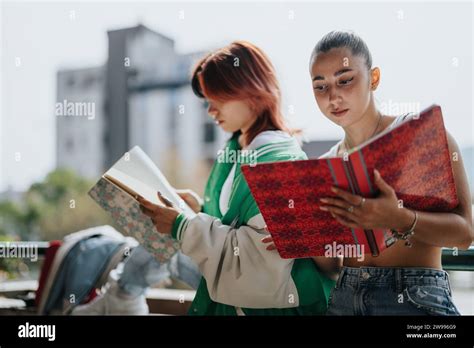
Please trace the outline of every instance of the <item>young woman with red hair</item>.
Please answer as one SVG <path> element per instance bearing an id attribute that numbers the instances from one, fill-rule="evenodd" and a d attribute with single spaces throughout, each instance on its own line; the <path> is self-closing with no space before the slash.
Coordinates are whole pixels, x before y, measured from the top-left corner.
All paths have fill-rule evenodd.
<path id="1" fill-rule="evenodd" d="M 208 315 L 288 315 L 325 314 L 329 292 L 335 283 L 318 269 L 330 270 L 338 261 L 322 258 L 317 264 L 311 259 L 284 260 L 276 253 L 268 253 L 261 241 L 268 234 L 262 217 L 240 170 L 242 164 L 307 158 L 286 125 L 280 109 L 281 95 L 274 69 L 268 58 L 259 48 L 248 42 L 238 41 L 207 55 L 199 62 L 192 73 L 192 85 L 194 93 L 208 101 L 208 113 L 222 129 L 233 134 L 223 150 L 227 153 L 234 152 L 235 161 L 216 160 L 206 186 L 203 206 L 191 195 L 182 197 L 199 213 L 193 218 L 187 218 L 165 198 L 159 195 L 165 206 L 155 205 L 147 201 L 142 201 L 142 210 L 152 218 L 158 231 L 168 233 L 181 242 L 182 252 L 195 262 L 203 276 L 189 314 Z"/>

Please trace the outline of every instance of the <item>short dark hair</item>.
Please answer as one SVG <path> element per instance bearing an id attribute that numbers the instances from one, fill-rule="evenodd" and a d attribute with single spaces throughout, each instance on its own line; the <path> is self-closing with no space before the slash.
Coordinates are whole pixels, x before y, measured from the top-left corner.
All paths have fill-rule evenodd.
<path id="1" fill-rule="evenodd" d="M 316 56 L 321 53 L 325 53 L 334 48 L 346 48 L 350 49 L 353 55 L 364 57 L 367 68 L 370 69 L 372 68 L 372 57 L 367 45 L 362 38 L 353 32 L 347 31 L 331 31 L 320 39 L 313 50 L 311 56 L 310 61 L 310 65 Z"/>

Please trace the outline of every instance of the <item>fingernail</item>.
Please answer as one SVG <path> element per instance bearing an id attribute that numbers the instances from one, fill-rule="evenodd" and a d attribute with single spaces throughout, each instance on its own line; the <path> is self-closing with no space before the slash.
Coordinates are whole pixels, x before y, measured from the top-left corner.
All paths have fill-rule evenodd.
<path id="1" fill-rule="evenodd" d="M 331 187 L 331 189 L 333 192 L 337 192 L 337 187 L 336 189 L 333 185 L 333 187 Z"/>
<path id="2" fill-rule="evenodd" d="M 326 207 L 322 206 L 320 206 L 320 209 L 324 211 L 328 211 L 328 209 Z"/>
<path id="3" fill-rule="evenodd" d="M 328 203 L 328 200 L 324 198 L 321 198 L 320 201 L 326 203 Z"/>

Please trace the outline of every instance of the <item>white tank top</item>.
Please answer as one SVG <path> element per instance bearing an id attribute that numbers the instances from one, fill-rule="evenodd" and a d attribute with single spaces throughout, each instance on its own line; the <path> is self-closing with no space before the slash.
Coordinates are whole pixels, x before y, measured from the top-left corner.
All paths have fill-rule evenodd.
<path id="1" fill-rule="evenodd" d="M 337 157 L 338 150 L 343 141 L 343 139 L 341 139 L 338 143 L 333 146 L 330 150 L 319 157 L 320 158 L 333 157 Z M 411 114 L 409 113 L 397 116 L 387 128 L 391 129 L 397 126 L 405 120 Z"/>

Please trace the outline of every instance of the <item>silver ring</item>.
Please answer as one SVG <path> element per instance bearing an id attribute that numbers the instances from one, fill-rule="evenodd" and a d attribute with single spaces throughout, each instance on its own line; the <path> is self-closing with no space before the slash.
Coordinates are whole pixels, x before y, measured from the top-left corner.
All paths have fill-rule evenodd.
<path id="1" fill-rule="evenodd" d="M 347 210 L 348 212 L 352 213 L 354 210 L 354 206 L 351 205 Z"/>
<path id="2" fill-rule="evenodd" d="M 363 196 L 361 202 L 355 207 L 361 207 L 365 202 L 366 200 Z"/>

